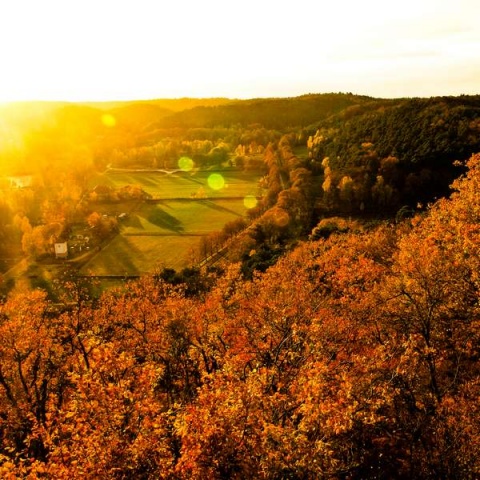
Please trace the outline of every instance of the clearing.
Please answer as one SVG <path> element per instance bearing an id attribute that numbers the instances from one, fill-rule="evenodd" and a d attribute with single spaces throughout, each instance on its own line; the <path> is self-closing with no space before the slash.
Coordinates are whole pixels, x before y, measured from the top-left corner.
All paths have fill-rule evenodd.
<path id="1" fill-rule="evenodd" d="M 80 275 L 104 277 L 135 276 L 153 272 L 164 267 L 180 269 L 190 265 L 199 246 L 201 237 L 215 231 L 221 230 L 226 223 L 246 215 L 248 209 L 244 201 L 246 197 L 259 197 L 262 193 L 257 184 L 261 175 L 257 172 L 246 172 L 233 170 L 219 171 L 178 171 L 170 173 L 159 171 L 126 171 L 110 170 L 96 176 L 90 184 L 93 189 L 96 185 L 104 185 L 116 189 L 129 185 L 137 185 L 150 196 L 148 200 L 117 203 L 99 202 L 94 206 L 101 213 L 110 215 L 114 212 L 128 212 L 124 219 L 119 220 L 120 232 L 110 243 L 96 253 L 80 270 Z"/>

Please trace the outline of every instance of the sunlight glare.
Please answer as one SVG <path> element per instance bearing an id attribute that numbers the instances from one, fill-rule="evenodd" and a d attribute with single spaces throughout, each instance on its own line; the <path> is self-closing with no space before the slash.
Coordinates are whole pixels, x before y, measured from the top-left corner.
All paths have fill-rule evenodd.
<path id="1" fill-rule="evenodd" d="M 116 119 L 113 115 L 109 114 L 103 114 L 101 118 L 103 125 L 110 128 L 116 126 Z"/>
<path id="2" fill-rule="evenodd" d="M 208 184 L 211 189 L 216 190 L 221 190 L 225 185 L 225 181 L 222 175 L 218 173 L 212 173 L 208 178 Z"/>
<path id="3" fill-rule="evenodd" d="M 255 196 L 251 195 L 247 195 L 244 199 L 243 204 L 244 202 L 244 205 L 247 209 L 251 209 L 256 207 L 258 202 Z"/>
<path id="4" fill-rule="evenodd" d="M 178 160 L 178 167 L 183 171 L 190 171 L 193 169 L 194 165 L 194 163 L 192 159 L 188 157 L 184 156 Z"/>

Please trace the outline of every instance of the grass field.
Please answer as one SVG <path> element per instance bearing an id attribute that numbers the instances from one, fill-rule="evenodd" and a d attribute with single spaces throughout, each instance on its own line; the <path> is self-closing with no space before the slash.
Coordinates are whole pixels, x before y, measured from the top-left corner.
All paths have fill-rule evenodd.
<path id="1" fill-rule="evenodd" d="M 128 212 L 128 216 L 119 222 L 120 232 L 113 240 L 80 269 L 80 274 L 98 276 L 126 276 L 150 273 L 161 267 L 180 269 L 191 264 L 193 251 L 197 250 L 202 236 L 221 229 L 228 222 L 243 216 L 248 212 L 243 200 L 247 196 L 257 196 L 261 194 L 258 187 L 259 173 L 229 170 L 215 173 L 208 171 L 167 173 L 132 171 L 109 171 L 96 177 L 91 183 L 92 188 L 96 185 L 107 185 L 116 189 L 126 185 L 138 185 L 157 202 L 136 201 L 117 203 L 98 203 L 97 208 L 102 214 L 117 215 L 121 212 Z M 211 173 L 215 174 L 215 182 L 210 178 Z"/>
<path id="2" fill-rule="evenodd" d="M 168 174 L 160 172 L 123 171 L 111 171 L 95 176 L 89 184 L 92 188 L 98 185 L 104 185 L 114 188 L 120 188 L 127 185 L 137 185 L 154 199 L 190 198 L 194 195 L 204 195 L 208 198 L 241 197 L 260 194 L 257 184 L 260 177 L 257 172 L 246 172 L 230 170 L 221 172 L 205 171 L 179 172 Z M 212 175 L 221 175 L 223 182 L 216 186 L 224 185 L 217 189 L 210 187 L 209 180 Z"/>
<path id="3" fill-rule="evenodd" d="M 80 270 L 80 275 L 107 276 L 120 276 L 139 275 L 152 272 L 159 268 L 168 267 L 178 269 L 190 264 L 191 250 L 197 247 L 200 237 L 192 236 L 131 236 L 117 235 L 112 241 Z"/>
<path id="4" fill-rule="evenodd" d="M 125 220 L 121 222 L 121 234 L 145 234 L 149 233 L 153 235 L 164 234 L 203 234 L 222 229 L 225 223 L 246 215 L 246 209 L 242 200 L 235 199 L 207 200 L 168 200 L 153 204 L 149 203 L 143 203 Z"/>

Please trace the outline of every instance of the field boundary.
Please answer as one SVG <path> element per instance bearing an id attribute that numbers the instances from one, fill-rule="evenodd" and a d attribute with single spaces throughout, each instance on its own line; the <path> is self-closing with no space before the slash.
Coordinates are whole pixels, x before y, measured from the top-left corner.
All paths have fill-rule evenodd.
<path id="1" fill-rule="evenodd" d="M 79 278 L 104 279 L 123 279 L 121 280 L 136 279 L 141 278 L 147 275 L 149 275 L 148 273 L 142 274 L 132 274 L 120 275 L 114 274 L 110 275 L 106 274 L 96 275 L 98 274 L 93 274 L 77 273 L 76 277 Z"/>
<path id="2" fill-rule="evenodd" d="M 202 202 L 215 201 L 219 200 L 226 201 L 230 200 L 237 201 L 245 199 L 245 196 L 227 196 L 223 197 L 217 196 L 213 196 L 209 197 L 202 198 L 180 197 L 168 197 L 162 198 L 158 197 L 154 198 L 146 198 L 144 201 L 147 203 L 158 203 L 170 201 L 193 202 Z M 253 197 L 259 200 L 263 198 L 262 196 L 251 195 L 248 197 Z"/>
<path id="3" fill-rule="evenodd" d="M 119 235 L 126 237 L 136 237 L 134 236 L 143 237 L 147 236 L 158 237 L 192 237 L 205 236 L 205 233 L 197 232 L 180 233 L 156 232 L 151 232 L 148 231 L 144 232 L 121 232 Z"/>

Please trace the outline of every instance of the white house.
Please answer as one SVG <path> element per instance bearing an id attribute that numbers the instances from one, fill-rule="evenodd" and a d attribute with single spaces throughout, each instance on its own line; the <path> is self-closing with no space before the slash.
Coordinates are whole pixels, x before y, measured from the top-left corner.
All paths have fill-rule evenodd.
<path id="1" fill-rule="evenodd" d="M 67 242 L 62 242 L 64 243 L 55 243 L 54 247 L 55 249 L 55 257 L 58 258 L 67 258 L 68 256 L 68 247 Z"/>

